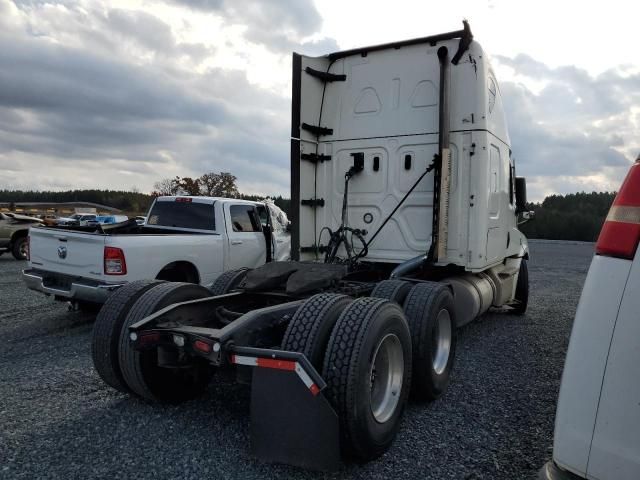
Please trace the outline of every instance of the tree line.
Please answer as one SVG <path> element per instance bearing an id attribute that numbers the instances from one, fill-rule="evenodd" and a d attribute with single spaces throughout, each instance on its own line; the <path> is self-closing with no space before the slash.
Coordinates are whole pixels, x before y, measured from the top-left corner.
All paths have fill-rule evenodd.
<path id="1" fill-rule="evenodd" d="M 89 202 L 96 203 L 116 208 L 127 212 L 138 213 L 143 212 L 147 210 L 153 198 L 152 196 L 135 191 L 101 190 L 96 189 L 57 191 L 34 191 L 12 190 L 4 189 L 0 191 L 0 202 L 16 203 L 27 202 L 50 202 L 54 203 L 73 202 Z"/>
<path id="2" fill-rule="evenodd" d="M 130 191 L 89 189 L 85 190 L 47 191 L 0 190 L 0 202 L 11 204 L 25 202 L 50 202 L 54 203 L 75 202 L 92 202 L 116 208 L 130 214 L 145 214 L 155 197 L 165 195 L 176 195 L 195 196 L 199 195 L 221 197 L 236 198 L 254 201 L 264 200 L 266 196 L 240 193 L 237 184 L 237 178 L 229 172 L 210 172 L 196 178 L 182 177 L 166 178 L 155 182 L 153 191 L 149 194 L 138 192 L 135 188 Z M 281 196 L 270 197 L 288 216 L 290 212 L 290 200 Z"/>
<path id="3" fill-rule="evenodd" d="M 615 192 L 594 192 L 588 193 L 583 192 L 571 194 L 547 196 L 542 203 L 528 203 L 528 209 L 535 212 L 535 218 L 519 227 L 528 238 L 536 238 L 562 240 L 596 241 L 605 218 L 615 197 Z"/>
<path id="4" fill-rule="evenodd" d="M 114 207 L 132 214 L 145 213 L 156 195 L 202 195 L 237 198 L 255 201 L 263 200 L 265 196 L 244 194 L 238 190 L 236 177 L 228 172 L 211 172 L 197 178 L 185 177 L 176 177 L 161 180 L 155 183 L 153 194 L 146 194 L 135 191 L 100 190 L 38 191 L 0 190 L 0 202 L 66 202 L 81 201 L 92 202 Z M 588 241 L 595 241 L 615 196 L 615 192 L 582 192 L 573 194 L 548 196 L 541 203 L 528 203 L 528 209 L 535 212 L 535 218 L 519 227 L 528 238 Z M 272 200 L 290 216 L 291 210 L 291 200 L 282 196 L 272 197 Z"/>

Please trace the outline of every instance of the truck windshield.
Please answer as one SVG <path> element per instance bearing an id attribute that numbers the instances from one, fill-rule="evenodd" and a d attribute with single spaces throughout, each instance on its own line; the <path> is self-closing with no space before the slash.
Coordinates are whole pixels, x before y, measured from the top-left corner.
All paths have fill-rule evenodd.
<path id="1" fill-rule="evenodd" d="M 158 201 L 154 205 L 147 219 L 147 225 L 183 228 L 202 230 L 215 230 L 214 208 L 212 204 L 190 202 Z"/>

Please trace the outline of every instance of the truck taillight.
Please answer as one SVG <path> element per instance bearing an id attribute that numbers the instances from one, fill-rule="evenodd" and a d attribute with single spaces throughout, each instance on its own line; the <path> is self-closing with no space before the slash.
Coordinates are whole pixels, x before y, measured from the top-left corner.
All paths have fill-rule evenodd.
<path id="1" fill-rule="evenodd" d="M 119 248 L 106 246 L 104 249 L 104 273 L 107 275 L 126 275 L 127 271 L 125 257 L 123 250 Z"/>
<path id="2" fill-rule="evenodd" d="M 633 259 L 640 239 L 640 157 L 631 168 L 621 187 L 605 220 L 596 245 L 596 254 L 610 256 L 628 259 Z"/>

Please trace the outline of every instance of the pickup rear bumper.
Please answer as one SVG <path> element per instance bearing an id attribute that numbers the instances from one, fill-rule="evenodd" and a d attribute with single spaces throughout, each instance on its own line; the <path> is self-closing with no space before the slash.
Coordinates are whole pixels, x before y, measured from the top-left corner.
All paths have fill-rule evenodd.
<path id="1" fill-rule="evenodd" d="M 101 304 L 105 302 L 113 290 L 117 289 L 126 283 L 110 284 L 84 278 L 71 276 L 34 269 L 24 269 L 22 275 L 23 279 L 28 288 L 37 291 L 63 299 L 92 302 Z"/>

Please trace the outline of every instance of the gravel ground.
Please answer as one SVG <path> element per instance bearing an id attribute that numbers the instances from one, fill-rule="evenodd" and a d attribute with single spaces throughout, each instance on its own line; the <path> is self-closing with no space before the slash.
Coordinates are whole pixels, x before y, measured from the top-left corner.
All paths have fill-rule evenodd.
<path id="1" fill-rule="evenodd" d="M 219 378 L 205 397 L 177 407 L 150 406 L 112 390 L 100 381 L 90 360 L 90 337 L 94 316 L 67 311 L 65 306 L 25 289 L 19 277 L 24 264 L 4 254 L 0 261 L 0 478 L 243 478 L 323 478 L 518 479 L 534 478 L 537 471 L 550 456 L 555 406 L 562 367 L 575 310 L 593 250 L 593 244 L 558 242 L 532 242 L 530 268 L 532 298 L 525 318 L 499 313 L 488 314 L 460 331 L 456 364 L 450 389 L 441 399 L 429 405 L 409 404 L 400 432 L 391 450 L 378 460 L 365 465 L 346 465 L 337 473 L 322 475 L 285 466 L 262 464 L 249 456 L 249 389 Z"/>

